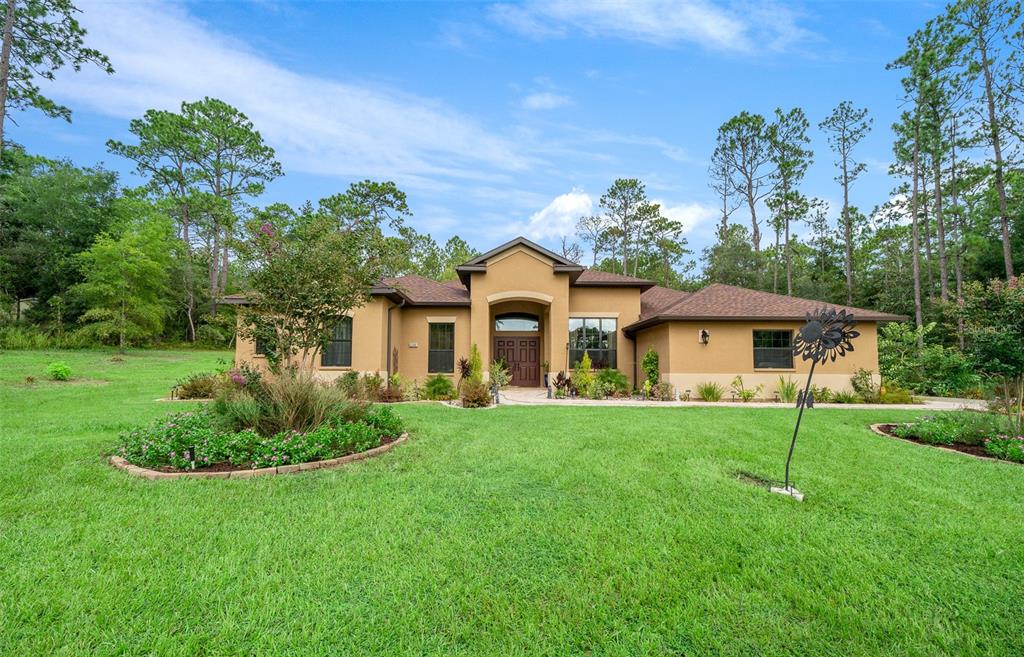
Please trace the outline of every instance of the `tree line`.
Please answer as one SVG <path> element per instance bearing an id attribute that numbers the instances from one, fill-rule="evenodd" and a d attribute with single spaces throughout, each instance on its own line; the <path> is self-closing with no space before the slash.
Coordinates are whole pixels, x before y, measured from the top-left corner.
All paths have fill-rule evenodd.
<path id="1" fill-rule="evenodd" d="M 962 327 L 950 323 L 951 306 L 962 302 L 967 282 L 1014 278 L 1024 256 L 1024 219 L 1020 113 L 1024 96 L 1024 61 L 1020 59 L 1024 34 L 1019 3 L 996 0 L 962 0 L 951 4 L 907 39 L 906 51 L 887 66 L 900 76 L 904 94 L 900 119 L 893 125 L 892 192 L 869 209 L 851 204 L 850 193 L 867 167 L 859 151 L 861 143 L 874 127 L 869 109 L 844 99 L 826 116 L 810 118 L 801 107 L 778 108 L 769 116 L 743 110 L 719 126 L 709 168 L 709 184 L 717 198 L 719 216 L 714 243 L 701 253 L 702 271 L 686 263 L 687 242 L 646 198 L 639 180 L 617 180 L 601 199 L 602 215 L 578 219 L 575 240 L 590 247 L 596 268 L 650 278 L 667 285 L 692 286 L 716 282 L 905 314 L 919 327 L 938 321 L 937 339 L 962 341 Z M 830 164 L 843 204 L 836 208 L 803 192 L 805 175 L 816 159 L 810 147 L 812 122 L 827 139 Z"/>
<path id="2" fill-rule="evenodd" d="M 909 315 L 920 329 L 937 322 L 928 340 L 963 345 L 962 321 L 949 318 L 970 282 L 1014 277 L 1024 253 L 1024 221 L 1021 217 L 1020 108 L 1024 75 L 1019 55 L 1023 35 L 1019 5 L 999 0 L 963 0 L 952 4 L 908 38 L 906 51 L 889 65 L 903 83 L 902 115 L 893 128 L 892 191 L 869 209 L 849 201 L 865 168 L 860 144 L 874 127 L 869 109 L 843 100 L 827 116 L 809 117 L 801 107 L 779 108 L 768 116 L 744 110 L 720 125 L 707 172 L 719 208 L 714 242 L 697 255 L 690 249 L 683 225 L 648 198 L 643 182 L 634 178 L 615 179 L 599 200 L 596 214 L 578 218 L 575 234 L 562 239 L 563 255 L 598 269 L 648 279 L 683 290 L 717 282 Z M 441 281 L 454 279 L 454 267 L 477 253 L 458 236 L 442 244 L 412 228 L 407 196 L 392 182 L 366 180 L 301 207 L 261 203 L 266 187 L 285 174 L 273 149 L 241 110 L 215 98 L 203 98 L 170 110 L 151 109 L 129 123 L 130 139 L 108 141 L 109 153 L 131 163 L 144 184 L 125 188 L 113 171 L 34 156 L 7 138 L 0 149 L 0 294 L 14 316 L 23 313 L 22 299 L 33 299 L 26 318 L 58 335 L 125 344 L 172 340 L 224 343 L 234 334 L 235 315 L 217 303 L 226 294 L 246 290 L 261 271 L 253 244 L 263 238 L 252 227 L 271 226 L 279 237 L 313 224 L 359 235 L 376 275 L 415 273 Z M 39 79 L 53 79 L 62 68 L 96 67 L 113 74 L 113 63 L 89 45 L 69 0 L 7 0 L 0 58 L 0 116 L 33 108 L 55 118 L 70 120 L 71 111 L 40 94 Z M 843 204 L 836 208 L 805 193 L 805 177 L 812 166 L 830 166 Z M 810 146 L 814 129 L 826 137 L 830 152 L 816 156 Z"/>

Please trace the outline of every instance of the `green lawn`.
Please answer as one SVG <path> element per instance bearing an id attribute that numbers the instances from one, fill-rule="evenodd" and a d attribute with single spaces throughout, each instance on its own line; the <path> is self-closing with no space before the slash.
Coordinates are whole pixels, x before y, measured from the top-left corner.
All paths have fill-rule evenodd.
<path id="1" fill-rule="evenodd" d="M 109 352 L 0 353 L 0 635 L 0 655 L 271 655 L 838 655 L 1024 655 L 1024 467 L 983 461 L 875 436 L 866 424 L 914 417 L 914 412 L 810 410 L 795 461 L 795 481 L 808 496 L 802 505 L 736 479 L 736 470 L 779 477 L 794 416 L 792 410 L 521 407 L 469 411 L 432 405 L 402 405 L 414 439 L 380 458 L 334 470 L 248 480 L 144 481 L 108 467 L 103 457 L 122 428 L 184 406 L 155 402 L 180 375 L 214 366 L 221 353 L 135 352 L 114 363 Z M 68 361 L 78 379 L 66 385 L 43 381 L 45 365 L 58 358 Z"/>

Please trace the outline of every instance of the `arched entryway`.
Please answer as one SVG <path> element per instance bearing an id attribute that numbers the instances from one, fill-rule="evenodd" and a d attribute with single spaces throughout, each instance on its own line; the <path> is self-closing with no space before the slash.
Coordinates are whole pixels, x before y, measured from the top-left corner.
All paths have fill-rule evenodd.
<path id="1" fill-rule="evenodd" d="M 491 305 L 492 359 L 504 359 L 508 366 L 511 376 L 510 386 L 537 387 L 542 385 L 543 368 L 545 361 L 543 333 L 545 324 L 546 307 L 536 302 L 517 300 Z"/>

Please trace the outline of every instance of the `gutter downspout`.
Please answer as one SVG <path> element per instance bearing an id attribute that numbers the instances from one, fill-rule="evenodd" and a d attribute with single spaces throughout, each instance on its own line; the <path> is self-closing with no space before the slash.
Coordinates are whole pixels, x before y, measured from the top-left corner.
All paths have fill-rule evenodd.
<path id="1" fill-rule="evenodd" d="M 392 360 L 391 356 L 392 350 L 392 311 L 396 308 L 403 308 L 407 300 L 403 299 L 400 304 L 389 307 L 387 311 L 387 342 L 385 358 L 386 356 L 386 369 L 389 382 L 392 374 Z"/>

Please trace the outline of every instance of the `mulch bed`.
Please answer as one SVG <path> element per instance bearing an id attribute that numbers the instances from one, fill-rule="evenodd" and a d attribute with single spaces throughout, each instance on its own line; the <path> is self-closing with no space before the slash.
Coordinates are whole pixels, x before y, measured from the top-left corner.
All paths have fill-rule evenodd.
<path id="1" fill-rule="evenodd" d="M 969 445 L 960 443 L 948 444 L 935 444 L 922 441 L 917 438 L 898 436 L 893 433 L 893 429 L 901 425 L 893 424 L 876 424 L 871 427 L 875 432 L 889 437 L 930 447 L 960 452 L 966 454 L 979 458 L 991 460 L 997 460 L 986 452 L 984 446 L 978 445 Z"/>

